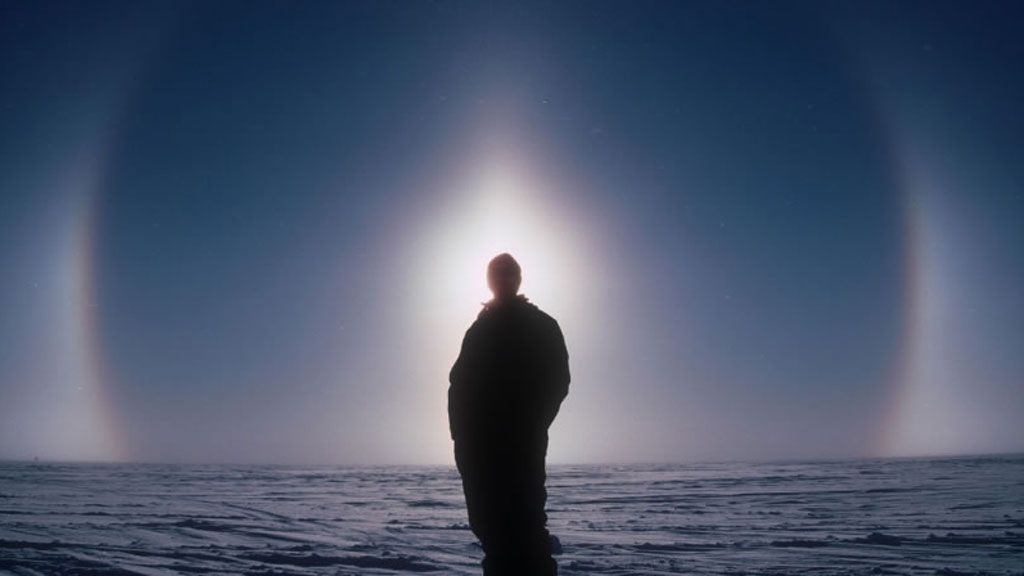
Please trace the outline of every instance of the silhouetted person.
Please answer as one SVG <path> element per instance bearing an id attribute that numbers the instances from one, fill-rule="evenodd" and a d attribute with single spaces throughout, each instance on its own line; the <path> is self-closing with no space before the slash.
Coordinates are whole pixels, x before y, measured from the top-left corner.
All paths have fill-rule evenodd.
<path id="1" fill-rule="evenodd" d="M 494 294 L 465 335 L 460 354 L 451 371 L 448 410 L 457 466 L 462 478 L 471 528 L 482 544 L 485 555 L 483 569 L 485 576 L 546 576 L 558 573 L 546 527 L 545 460 L 549 429 L 569 388 L 568 354 L 557 322 L 517 293 L 522 279 L 519 264 L 508 254 L 502 254 L 491 260 L 487 271 L 489 287 Z"/>

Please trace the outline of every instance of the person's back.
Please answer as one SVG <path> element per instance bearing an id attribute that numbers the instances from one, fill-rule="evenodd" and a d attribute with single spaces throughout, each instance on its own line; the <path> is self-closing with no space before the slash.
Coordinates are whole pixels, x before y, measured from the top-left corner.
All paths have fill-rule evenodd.
<path id="1" fill-rule="evenodd" d="M 460 354 L 450 374 L 449 417 L 458 468 L 462 477 L 471 527 L 485 550 L 484 571 L 488 576 L 502 574 L 554 574 L 556 570 L 545 525 L 544 459 L 547 447 L 547 431 L 568 391 L 569 377 L 567 354 L 561 332 L 556 321 L 518 294 L 519 267 L 511 257 L 503 254 L 493 260 L 488 272 L 495 299 L 489 302 L 466 334 Z"/>

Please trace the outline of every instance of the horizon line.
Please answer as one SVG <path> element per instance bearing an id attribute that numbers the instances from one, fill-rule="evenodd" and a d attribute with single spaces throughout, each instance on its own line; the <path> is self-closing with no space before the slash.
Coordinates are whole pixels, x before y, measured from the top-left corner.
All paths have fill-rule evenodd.
<path id="1" fill-rule="evenodd" d="M 548 467 L 625 466 L 650 467 L 663 466 L 705 466 L 731 464 L 803 464 L 860 461 L 886 461 L 1024 457 L 1024 451 L 1003 451 L 1005 452 L 945 453 L 910 455 L 867 456 L 790 457 L 780 458 L 751 459 L 632 461 L 582 462 L 560 461 L 548 462 Z M 240 466 L 293 468 L 304 467 L 318 467 L 344 469 L 389 468 L 446 468 L 455 469 L 454 463 L 349 463 L 303 462 L 238 461 L 134 460 L 126 461 L 55 459 L 32 458 L 34 459 L 0 457 L 0 465 L 18 464 L 119 466 L 126 465 L 151 466 Z"/>

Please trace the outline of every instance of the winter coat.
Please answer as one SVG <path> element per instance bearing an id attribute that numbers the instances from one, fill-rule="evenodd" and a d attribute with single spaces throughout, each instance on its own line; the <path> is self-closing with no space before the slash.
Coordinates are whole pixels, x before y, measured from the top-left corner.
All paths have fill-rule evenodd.
<path id="1" fill-rule="evenodd" d="M 523 297 L 519 296 L 509 302 L 489 302 L 466 333 L 459 356 L 451 370 L 448 403 L 451 436 L 457 443 L 480 445 L 483 449 L 492 445 L 529 443 L 542 440 L 546 447 L 547 432 L 568 392 L 570 378 L 567 352 L 562 333 L 557 322 Z"/>

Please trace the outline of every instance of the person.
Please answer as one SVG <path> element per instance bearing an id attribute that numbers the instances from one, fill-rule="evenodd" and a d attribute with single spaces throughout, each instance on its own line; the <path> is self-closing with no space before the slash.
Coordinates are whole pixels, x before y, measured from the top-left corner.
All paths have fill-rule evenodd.
<path id="1" fill-rule="evenodd" d="M 558 323 L 518 293 L 521 282 L 521 267 L 511 255 L 503 253 L 490 260 L 486 273 L 493 296 L 466 333 L 458 359 L 451 370 L 448 400 L 449 421 L 458 471 L 461 475 L 471 529 L 484 548 L 483 572 L 485 576 L 546 576 L 558 574 L 546 521 L 545 459 L 548 443 L 548 430 L 568 392 L 570 379 L 567 350 Z"/>

